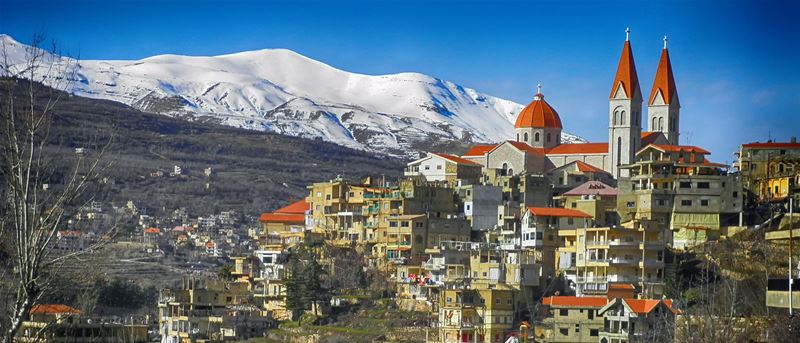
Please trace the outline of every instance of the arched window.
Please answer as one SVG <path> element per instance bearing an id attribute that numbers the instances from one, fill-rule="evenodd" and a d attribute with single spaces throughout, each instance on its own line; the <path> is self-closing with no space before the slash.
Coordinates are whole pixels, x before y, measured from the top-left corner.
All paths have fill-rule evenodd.
<path id="1" fill-rule="evenodd" d="M 534 140 L 535 142 L 539 142 L 540 140 L 540 135 L 537 131 L 534 135 Z"/>
<path id="2" fill-rule="evenodd" d="M 504 163 L 502 164 L 501 175 L 505 176 L 507 172 L 508 167 L 507 163 Z"/>
<path id="3" fill-rule="evenodd" d="M 613 114 L 613 125 L 616 126 L 618 122 L 619 111 L 617 111 L 615 110 Z"/>
<path id="4" fill-rule="evenodd" d="M 529 136 L 527 132 L 525 133 L 524 134 L 524 141 L 527 142 L 528 142 Z"/>
<path id="5" fill-rule="evenodd" d="M 659 120 L 659 126 L 658 126 L 660 131 L 663 131 L 664 127 L 663 129 L 663 117 L 660 117 Z"/>
<path id="6" fill-rule="evenodd" d="M 518 141 L 520 141 L 520 137 L 518 132 L 516 135 L 517 138 L 515 139 Z"/>
<path id="7" fill-rule="evenodd" d="M 551 142 L 551 133 L 547 133 L 547 142 Z"/>
<path id="8" fill-rule="evenodd" d="M 626 123 L 625 114 L 626 114 L 624 110 L 620 112 L 620 125 L 625 125 Z"/>
<path id="9" fill-rule="evenodd" d="M 617 140 L 617 166 L 620 166 L 621 164 L 621 151 L 622 141 L 621 137 L 618 137 Z"/>
<path id="10" fill-rule="evenodd" d="M 653 131 L 657 131 L 658 129 L 657 122 L 657 118 L 653 116 L 652 123 L 650 130 Z"/>
<path id="11" fill-rule="evenodd" d="M 508 175 L 510 176 L 514 175 L 513 170 L 513 168 L 508 170 Z"/>

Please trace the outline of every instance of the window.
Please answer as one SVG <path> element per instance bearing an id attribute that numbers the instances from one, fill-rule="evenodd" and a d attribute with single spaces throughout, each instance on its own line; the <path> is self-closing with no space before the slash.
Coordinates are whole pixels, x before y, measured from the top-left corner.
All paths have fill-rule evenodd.
<path id="1" fill-rule="evenodd" d="M 707 199 L 701 199 L 700 201 L 700 205 L 703 206 L 709 206 L 709 200 Z"/>
<path id="2" fill-rule="evenodd" d="M 735 198 L 738 198 L 738 192 L 734 191 L 732 195 L 734 199 Z"/>
<path id="3" fill-rule="evenodd" d="M 575 324 L 575 333 L 580 333 L 580 326 L 579 324 Z"/>
<path id="4" fill-rule="evenodd" d="M 613 116 L 613 124 L 615 127 L 618 123 L 618 119 L 619 111 L 614 111 Z"/>
<path id="5" fill-rule="evenodd" d="M 664 199 L 657 199 L 656 202 L 657 206 L 667 206 L 667 201 Z"/>
<path id="6" fill-rule="evenodd" d="M 560 309 L 559 311 L 559 315 L 562 316 L 568 316 L 568 309 Z"/>
<path id="7" fill-rule="evenodd" d="M 540 140 L 540 135 L 538 132 L 534 134 L 534 140 L 535 142 L 539 142 Z"/>
<path id="8" fill-rule="evenodd" d="M 551 133 L 547 133 L 547 142 L 550 142 L 551 140 Z"/>
<path id="9" fill-rule="evenodd" d="M 626 123 L 625 114 L 626 114 L 624 110 L 620 112 L 620 123 L 621 125 L 625 125 Z"/>
<path id="10" fill-rule="evenodd" d="M 634 201 L 628 201 L 626 204 L 627 208 L 635 208 L 636 205 Z"/>
<path id="11" fill-rule="evenodd" d="M 658 130 L 657 125 L 657 118 L 654 117 L 652 120 L 651 132 L 652 131 L 656 131 Z"/>
<path id="12" fill-rule="evenodd" d="M 568 217 L 568 225 L 573 225 L 574 223 L 574 218 L 570 217 L 569 219 Z"/>
<path id="13" fill-rule="evenodd" d="M 424 168 L 424 170 L 430 170 L 430 165 L 425 165 Z"/>
<path id="14" fill-rule="evenodd" d="M 681 206 L 692 206 L 692 200 L 681 200 Z"/>
<path id="15" fill-rule="evenodd" d="M 659 130 L 662 131 L 663 131 L 663 117 L 659 118 Z"/>
<path id="16" fill-rule="evenodd" d="M 697 184 L 697 188 L 700 189 L 709 189 L 710 187 L 710 183 L 708 182 L 698 182 Z"/>
<path id="17" fill-rule="evenodd" d="M 564 336 L 568 336 L 569 334 L 569 329 L 567 328 L 560 328 L 559 330 L 560 334 Z"/>
<path id="18" fill-rule="evenodd" d="M 599 329 L 590 329 L 590 336 L 591 336 L 595 337 L 599 335 Z"/>
<path id="19" fill-rule="evenodd" d="M 594 319 L 594 310 L 589 309 L 588 312 L 588 319 L 590 320 Z"/>
<path id="20" fill-rule="evenodd" d="M 442 165 L 437 165 L 436 168 L 437 166 L 437 170 L 441 170 L 442 169 Z"/>
<path id="21" fill-rule="evenodd" d="M 572 202 L 571 205 L 572 208 L 576 208 L 577 207 L 577 203 L 576 202 Z"/>
<path id="22" fill-rule="evenodd" d="M 680 188 L 691 188 L 691 182 L 680 182 L 679 185 Z"/>
<path id="23" fill-rule="evenodd" d="M 529 136 L 527 132 L 523 135 L 524 137 L 524 141 L 527 142 L 528 142 Z"/>

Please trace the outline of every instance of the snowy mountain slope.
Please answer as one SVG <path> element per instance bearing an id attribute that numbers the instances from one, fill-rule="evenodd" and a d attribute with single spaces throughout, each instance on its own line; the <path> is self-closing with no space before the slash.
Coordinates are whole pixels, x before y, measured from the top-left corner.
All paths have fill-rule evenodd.
<path id="1" fill-rule="evenodd" d="M 118 101 L 146 111 L 198 120 L 207 120 L 238 127 L 331 141 L 345 146 L 396 155 L 416 157 L 415 144 L 423 141 L 496 142 L 511 138 L 513 134 L 513 121 L 523 106 L 514 102 L 490 96 L 453 83 L 417 73 L 372 76 L 346 72 L 285 49 L 271 49 L 208 57 L 161 55 L 135 61 L 61 60 L 62 64 L 77 62 L 75 81 L 70 91 L 77 95 Z M 11 62 L 22 63 L 26 46 L 5 35 L 0 35 Z M 563 141 L 583 141 L 578 137 L 565 133 Z"/>

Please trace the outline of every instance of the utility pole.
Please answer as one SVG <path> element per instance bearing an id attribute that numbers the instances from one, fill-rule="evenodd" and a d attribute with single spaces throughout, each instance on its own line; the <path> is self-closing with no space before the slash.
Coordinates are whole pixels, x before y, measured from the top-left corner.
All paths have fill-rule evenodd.
<path id="1" fill-rule="evenodd" d="M 793 266 L 792 256 L 793 250 L 793 199 L 790 195 L 789 200 L 789 213 L 790 217 L 789 234 L 789 272 L 788 274 L 789 278 L 788 282 L 789 292 L 788 296 L 789 298 L 789 315 L 791 319 L 793 317 L 793 272 L 792 274 Z M 790 321 L 790 332 L 791 330 L 791 320 Z"/>

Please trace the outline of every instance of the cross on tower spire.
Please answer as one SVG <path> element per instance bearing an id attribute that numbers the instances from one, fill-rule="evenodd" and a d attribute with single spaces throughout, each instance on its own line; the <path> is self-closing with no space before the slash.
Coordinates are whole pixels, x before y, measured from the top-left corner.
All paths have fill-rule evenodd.
<path id="1" fill-rule="evenodd" d="M 663 37 L 664 45 L 664 49 L 667 49 L 667 45 L 668 39 L 666 35 Z"/>
<path id="2" fill-rule="evenodd" d="M 537 83 L 537 94 L 541 94 L 541 92 L 542 86 L 540 82 L 538 85 Z"/>
<path id="3" fill-rule="evenodd" d="M 628 28 L 627 27 L 625 31 L 626 33 L 626 41 L 629 41 L 629 37 L 631 30 Z"/>

